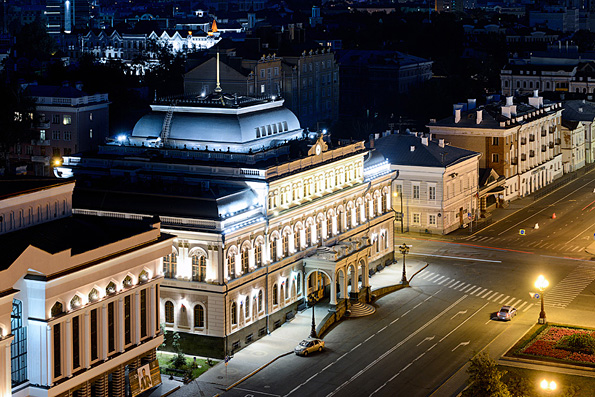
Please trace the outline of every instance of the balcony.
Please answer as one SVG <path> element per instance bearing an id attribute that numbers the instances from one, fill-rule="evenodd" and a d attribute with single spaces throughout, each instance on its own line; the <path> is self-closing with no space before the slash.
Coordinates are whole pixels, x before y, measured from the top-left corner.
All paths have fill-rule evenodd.
<path id="1" fill-rule="evenodd" d="M 50 121 L 46 120 L 41 120 L 32 124 L 34 129 L 43 130 L 49 129 L 51 125 Z"/>
<path id="2" fill-rule="evenodd" d="M 50 140 L 31 140 L 31 145 L 34 146 L 50 146 Z"/>

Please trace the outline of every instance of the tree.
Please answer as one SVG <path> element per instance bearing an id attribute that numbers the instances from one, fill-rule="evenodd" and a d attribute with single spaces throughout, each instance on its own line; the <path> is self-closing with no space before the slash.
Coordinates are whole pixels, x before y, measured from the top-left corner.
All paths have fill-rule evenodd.
<path id="1" fill-rule="evenodd" d="M 172 364 L 175 368 L 179 369 L 184 366 L 186 365 L 186 360 L 185 355 L 181 349 L 180 336 L 178 332 L 174 332 L 173 334 L 173 338 L 172 347 L 173 347 L 176 354 L 172 360 Z"/>
<path id="2" fill-rule="evenodd" d="M 470 360 L 471 364 L 467 370 L 470 386 L 461 395 L 465 397 L 510 397 L 511 395 L 505 383 L 501 380 L 506 371 L 499 371 L 495 360 L 491 358 L 487 352 L 483 352 L 476 355 Z"/>
<path id="3" fill-rule="evenodd" d="M 24 25 L 16 35 L 16 42 L 14 47 L 17 57 L 26 57 L 30 59 L 36 58 L 40 59 L 51 56 L 55 53 L 57 48 L 56 43 L 52 37 L 48 33 L 43 23 L 38 18 L 36 20 L 28 24 Z"/>

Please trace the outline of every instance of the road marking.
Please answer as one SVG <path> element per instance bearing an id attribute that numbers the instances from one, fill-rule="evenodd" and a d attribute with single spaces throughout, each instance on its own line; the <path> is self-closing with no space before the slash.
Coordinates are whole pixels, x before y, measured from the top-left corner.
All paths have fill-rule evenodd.
<path id="1" fill-rule="evenodd" d="M 441 275 L 437 274 L 435 276 L 427 280 L 432 282 L 434 282 L 432 281 Z"/>
<path id="2" fill-rule="evenodd" d="M 331 397 L 372 367 L 411 339 L 445 314 L 461 302 L 468 297 L 468 295 L 464 295 L 448 307 L 415 331 L 409 335 L 383 354 L 369 364 L 367 366 L 341 385 L 336 389 L 327 395 L 327 397 Z M 286 396 L 290 395 L 304 384 L 298 386 L 289 392 Z"/>
<path id="3" fill-rule="evenodd" d="M 520 311 L 528 302 L 526 302 L 526 301 L 522 303 L 517 309 L 517 311 Z"/>
<path id="4" fill-rule="evenodd" d="M 356 349 L 362 345 L 361 341 L 359 344 L 353 347 L 350 351 L 351 352 Z"/>
<path id="5" fill-rule="evenodd" d="M 445 283 L 445 287 L 448 286 L 448 287 L 452 287 L 451 284 L 452 284 L 456 281 L 455 279 L 451 279 L 446 285 Z"/>
<path id="6" fill-rule="evenodd" d="M 487 324 L 491 322 L 493 320 L 491 319 L 489 320 L 484 324 Z"/>
<path id="7" fill-rule="evenodd" d="M 492 295 L 488 298 L 486 299 L 491 300 L 492 300 L 492 298 L 498 294 L 498 292 L 494 292 L 493 295 Z"/>
<path id="8" fill-rule="evenodd" d="M 424 303 L 423 301 L 417 304 L 417 305 L 412 308 L 412 310 L 418 307 Z"/>
<path id="9" fill-rule="evenodd" d="M 463 282 L 461 281 L 457 281 L 456 283 L 449 286 L 449 288 L 454 288 L 461 283 Z"/>
<path id="10" fill-rule="evenodd" d="M 396 320 L 391 321 L 389 325 L 391 325 L 398 321 L 400 319 L 398 318 L 394 319 Z"/>
<path id="11" fill-rule="evenodd" d="M 484 308 L 490 303 L 488 302 L 485 303 L 485 304 L 460 324 L 445 336 L 440 340 L 439 339 L 439 343 L 441 342 L 454 332 L 468 321 L 476 314 Z"/>
<path id="12" fill-rule="evenodd" d="M 504 305 L 509 306 L 514 306 L 512 305 L 513 303 L 517 298 L 513 297 Z"/>
<path id="13" fill-rule="evenodd" d="M 516 308 L 519 303 L 522 302 L 522 299 L 518 299 L 512 306 Z"/>
<path id="14" fill-rule="evenodd" d="M 365 340 L 364 341 L 365 344 L 367 342 L 375 336 L 375 334 L 374 334 L 370 336 Z"/>
<path id="15" fill-rule="evenodd" d="M 530 304 L 530 305 L 526 307 L 523 311 L 524 312 L 528 311 L 534 304 Z"/>
<path id="16" fill-rule="evenodd" d="M 445 276 L 441 276 L 441 277 L 433 281 L 433 282 L 437 282 L 444 278 L 445 278 Z"/>
<path id="17" fill-rule="evenodd" d="M 447 281 L 448 280 L 450 279 L 448 278 L 446 278 L 446 279 L 442 281 L 439 283 L 437 284 L 441 285 Z"/>
<path id="18" fill-rule="evenodd" d="M 469 345 L 470 341 L 466 341 L 468 342 L 462 342 L 454 348 L 452 349 L 453 353 L 457 348 L 461 346 L 465 346 Z"/>
<path id="19" fill-rule="evenodd" d="M 234 390 L 238 390 L 247 392 L 252 393 L 256 393 L 253 395 L 263 395 L 275 397 L 279 397 L 282 395 L 276 394 L 268 393 L 260 391 L 252 390 L 243 388 L 235 387 L 234 386 Z M 251 394 L 247 394 L 246 397 L 250 396 L 254 396 Z"/>
<path id="20" fill-rule="evenodd" d="M 466 293 L 477 286 L 474 285 L 464 290 L 465 291 L 462 291 Z"/>
<path id="21" fill-rule="evenodd" d="M 428 337 L 427 336 L 424 340 L 417 344 L 417 346 L 420 346 L 423 342 L 428 341 L 430 341 L 434 339 L 435 338 L 435 334 L 434 336 Z"/>
<path id="22" fill-rule="evenodd" d="M 422 357 L 427 353 L 425 352 L 422 353 L 417 357 L 412 361 L 414 362 L 416 361 Z"/>
<path id="23" fill-rule="evenodd" d="M 384 327 L 375 333 L 378 334 L 383 331 L 388 327 L 386 326 Z"/>
<path id="24" fill-rule="evenodd" d="M 411 310 L 409 310 L 405 312 L 401 317 L 403 317 L 407 315 Z"/>
<path id="25" fill-rule="evenodd" d="M 506 296 L 501 302 L 500 300 L 500 304 L 504 304 L 504 302 L 508 299 L 509 299 L 510 296 Z"/>
<path id="26" fill-rule="evenodd" d="M 427 256 L 433 257 L 437 257 L 451 259 L 456 259 L 472 261 L 490 262 L 493 263 L 502 263 L 502 261 L 498 260 L 492 260 L 475 258 L 463 257 L 457 257 L 440 255 L 423 253 L 410 253 L 410 255 Z"/>
<path id="27" fill-rule="evenodd" d="M 427 274 L 423 274 L 422 276 L 419 277 L 422 279 L 426 279 L 435 273 L 431 272 Z"/>
<path id="28" fill-rule="evenodd" d="M 493 299 L 494 302 L 497 302 L 503 295 L 504 294 L 500 294 L 497 298 Z"/>
<path id="29" fill-rule="evenodd" d="M 483 287 L 477 287 L 477 288 L 470 292 L 470 294 L 475 295 L 477 291 L 478 291 Z M 485 292 L 485 289 L 484 290 Z"/>
<path id="30" fill-rule="evenodd" d="M 460 311 L 451 317 L 451 320 L 455 318 L 456 316 L 460 314 L 464 314 L 467 313 L 467 310 L 463 310 L 465 311 Z"/>
<path id="31" fill-rule="evenodd" d="M 491 290 L 487 292 L 482 296 L 481 297 L 481 298 L 485 298 L 491 293 L 493 292 Z"/>

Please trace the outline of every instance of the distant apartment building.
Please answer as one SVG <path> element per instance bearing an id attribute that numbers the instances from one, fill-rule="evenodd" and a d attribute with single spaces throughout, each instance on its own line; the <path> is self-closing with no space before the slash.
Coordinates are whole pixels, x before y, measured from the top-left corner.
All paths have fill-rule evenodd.
<path id="1" fill-rule="evenodd" d="M 579 8 L 571 8 L 556 6 L 552 7 L 543 7 L 543 10 L 529 11 L 529 24 L 531 27 L 540 26 L 546 26 L 550 29 L 566 33 L 567 32 L 575 32 L 579 30 Z"/>
<path id="2" fill-rule="evenodd" d="M 160 222 L 156 219 L 144 221 L 125 219 L 112 219 L 72 214 L 72 196 L 75 182 L 46 178 L 42 179 L 5 179 L 0 182 L 0 246 L 5 247 L 0 264 L 0 396 L 39 396 L 52 397 L 75 396 L 107 396 L 120 397 L 138 394 L 143 389 L 138 380 L 138 372 L 144 367 L 153 387 L 159 385 L 161 380 L 156 351 L 163 341 L 159 318 L 160 285 L 163 280 L 161 272 L 161 257 L 170 253 L 173 236 L 160 233 Z"/>
<path id="3" fill-rule="evenodd" d="M 236 92 L 243 95 L 258 96 L 268 96 L 281 95 L 285 100 L 285 105 L 294 112 L 303 126 L 316 129 L 320 123 L 332 123 L 338 119 L 339 93 L 339 68 L 330 49 L 320 49 L 304 51 L 299 55 L 283 55 L 269 54 L 263 55 L 257 60 L 236 56 L 235 48 L 226 52 L 225 56 L 220 56 L 220 77 L 221 85 L 225 92 Z M 198 94 L 211 92 L 216 84 L 216 58 L 211 58 L 184 74 L 184 90 L 186 94 Z"/>
<path id="4" fill-rule="evenodd" d="M 28 173 L 41 176 L 51 175 L 50 168 L 63 156 L 92 149 L 103 143 L 109 132 L 109 103 L 108 94 L 99 94 L 90 95 L 82 91 L 82 86 L 73 87 L 65 83 L 61 86 L 28 85 L 25 94 L 35 99 L 36 105 L 33 127 L 36 135 L 32 141 L 18 144 L 10 155 L 11 160 L 25 162 L 28 166 Z"/>
<path id="5" fill-rule="evenodd" d="M 88 28 L 94 8 L 90 0 L 46 0 L 45 13 L 48 33 L 59 40 L 61 33 L 70 33 L 75 29 L 84 29 Z"/>
<path id="6" fill-rule="evenodd" d="M 485 106 L 475 107 L 475 100 L 469 100 L 468 103 L 455 105 L 453 115 L 444 119 L 431 122 L 428 126 L 430 133 L 440 139 L 444 139 L 455 146 L 481 153 L 480 168 L 492 168 L 497 174 L 506 177 L 506 182 L 499 198 L 508 201 L 530 194 L 549 184 L 562 175 L 561 132 L 562 104 L 558 102 L 548 102 L 535 91 L 533 96 L 521 101 L 508 96 L 501 102 L 499 96 L 491 98 Z"/>
<path id="7" fill-rule="evenodd" d="M 396 51 L 342 50 L 337 52 L 337 61 L 340 66 L 340 95 L 341 101 L 340 114 L 346 116 L 359 114 L 366 112 L 373 114 L 377 112 L 388 103 L 394 100 L 395 96 L 407 93 L 413 88 L 429 80 L 432 76 L 432 61 Z"/>
<path id="8" fill-rule="evenodd" d="M 595 162 L 595 103 L 584 100 L 570 100 L 564 102 L 564 108 L 562 115 L 563 120 L 572 121 L 577 121 L 584 125 L 584 131 L 585 163 L 591 163 Z"/>

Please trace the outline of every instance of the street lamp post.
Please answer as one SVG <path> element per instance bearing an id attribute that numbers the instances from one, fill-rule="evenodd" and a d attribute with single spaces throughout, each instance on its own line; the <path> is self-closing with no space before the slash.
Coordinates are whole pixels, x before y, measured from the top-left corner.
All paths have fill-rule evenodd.
<path id="1" fill-rule="evenodd" d="M 403 260 L 402 279 L 402 284 L 408 284 L 407 278 L 406 275 L 406 263 L 405 265 L 406 254 L 408 254 L 411 246 L 404 243 L 398 247 L 400 251 L 403 256 Z"/>
<path id="2" fill-rule="evenodd" d="M 544 292 L 547 287 L 548 287 L 549 283 L 545 278 L 543 275 L 540 275 L 535 283 L 535 287 L 541 292 L 541 309 L 538 322 L 540 324 L 544 324 L 547 322 L 546 319 L 546 314 L 544 308 Z"/>
<path id="3" fill-rule="evenodd" d="M 395 199 L 398 195 L 400 198 L 400 214 L 401 227 L 401 231 L 402 235 L 404 232 L 403 213 L 403 200 L 402 195 L 395 191 L 394 193 L 393 191 L 393 197 L 395 197 Z M 395 216 L 396 218 L 396 213 Z"/>
<path id="4" fill-rule="evenodd" d="M 316 326 L 315 321 L 315 307 L 314 309 L 315 304 L 313 303 L 315 303 L 313 293 L 312 295 L 312 300 L 311 298 L 312 306 L 312 320 L 310 336 L 312 338 L 317 338 Z"/>

